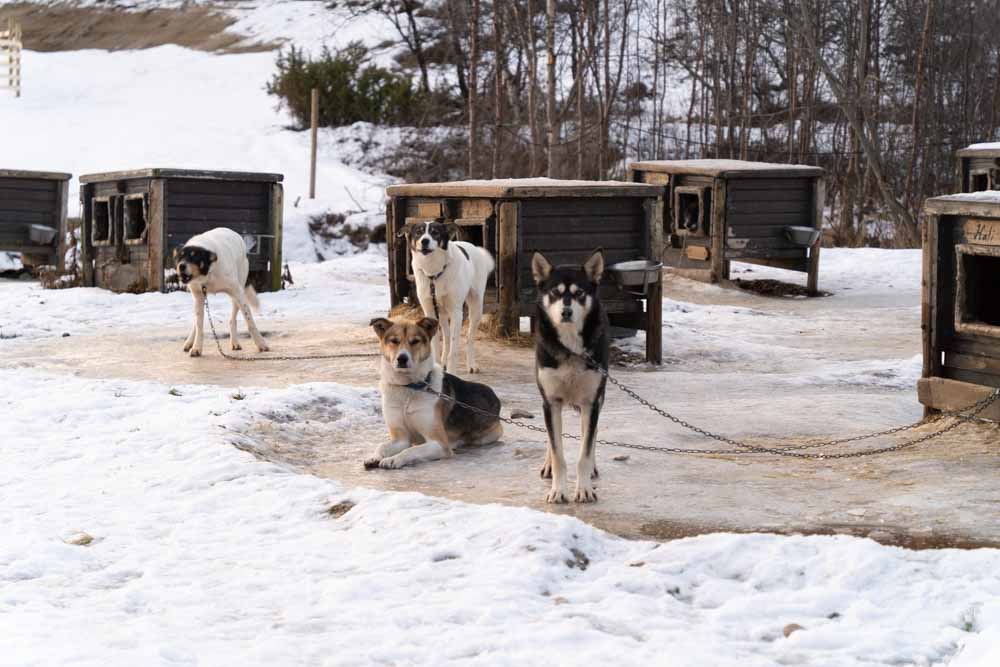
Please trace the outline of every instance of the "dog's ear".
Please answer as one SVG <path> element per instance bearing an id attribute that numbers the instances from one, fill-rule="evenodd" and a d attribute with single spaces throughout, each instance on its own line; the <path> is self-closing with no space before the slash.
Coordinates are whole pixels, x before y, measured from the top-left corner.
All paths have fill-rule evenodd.
<path id="1" fill-rule="evenodd" d="M 453 222 L 444 223 L 450 239 L 457 240 L 459 235 L 460 227 L 459 225 Z"/>
<path id="2" fill-rule="evenodd" d="M 215 263 L 218 259 L 218 255 L 214 252 L 210 252 L 209 255 L 209 263 Z"/>
<path id="3" fill-rule="evenodd" d="M 426 333 L 429 338 L 433 338 L 437 332 L 439 327 L 439 324 L 437 320 L 433 318 L 423 318 L 415 324 Z"/>
<path id="4" fill-rule="evenodd" d="M 370 321 L 370 325 L 374 330 L 379 338 L 381 340 L 393 323 L 389 319 L 382 317 L 378 318 L 375 318 Z"/>
<path id="5" fill-rule="evenodd" d="M 537 284 L 540 284 L 548 278 L 552 270 L 552 264 L 539 252 L 535 252 L 532 258 L 531 268 L 533 276 Z"/>
<path id="6" fill-rule="evenodd" d="M 404 238 L 408 238 L 414 226 L 414 223 L 409 223 L 404 225 L 402 229 L 396 234 L 396 237 L 401 239 Z"/>
<path id="7" fill-rule="evenodd" d="M 603 249 L 599 248 L 594 251 L 590 257 L 585 263 L 583 268 L 589 279 L 594 283 L 599 283 L 604 273 L 604 264 Z"/>

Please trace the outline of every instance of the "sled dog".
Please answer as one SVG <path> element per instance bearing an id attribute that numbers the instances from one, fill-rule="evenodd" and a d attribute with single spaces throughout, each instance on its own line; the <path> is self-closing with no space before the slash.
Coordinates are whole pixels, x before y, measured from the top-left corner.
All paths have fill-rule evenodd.
<path id="1" fill-rule="evenodd" d="M 389 442 L 380 445 L 364 463 L 365 468 L 399 468 L 419 462 L 452 457 L 454 449 L 464 444 L 486 444 L 498 441 L 503 433 L 499 417 L 501 403 L 492 389 L 484 384 L 465 381 L 443 370 L 433 357 L 431 342 L 438 329 L 438 322 L 430 317 L 414 322 L 398 319 L 376 318 L 370 323 L 380 341 L 380 381 L 383 415 L 389 429 Z M 487 413 L 470 410 L 429 392 L 427 388 Z"/>
<path id="2" fill-rule="evenodd" d="M 578 502 L 594 502 L 597 498 L 592 479 L 597 477 L 595 458 L 595 441 L 599 416 L 604 402 L 606 379 L 593 364 L 607 371 L 609 355 L 608 318 L 598 298 L 598 288 L 604 269 L 603 251 L 598 248 L 582 266 L 554 266 L 540 253 L 535 253 L 532 260 L 532 271 L 538 290 L 536 317 L 536 381 L 542 397 L 545 422 L 548 435 L 548 447 L 541 475 L 552 480 L 551 487 L 545 498 L 550 504 L 567 502 L 567 478 L 562 439 L 562 409 L 567 405 L 578 410 L 581 418 L 581 442 L 574 499 Z"/>
<path id="3" fill-rule="evenodd" d="M 248 284 L 249 270 L 246 247 L 241 235 L 231 229 L 219 227 L 192 237 L 177 253 L 175 267 L 180 280 L 191 292 L 194 302 L 194 325 L 182 348 L 193 357 L 201 356 L 203 349 L 203 332 L 206 294 L 225 293 L 231 298 L 232 306 L 229 327 L 231 350 L 241 350 L 237 335 L 237 314 L 242 312 L 250 334 L 258 350 L 262 352 L 267 351 L 268 347 L 256 326 L 251 309 L 259 311 L 259 304 L 254 287 Z"/>
<path id="4" fill-rule="evenodd" d="M 471 243 L 451 240 L 451 235 L 457 232 L 459 225 L 439 221 L 408 224 L 398 235 L 408 239 L 412 257 L 411 263 L 415 278 L 418 298 L 425 316 L 439 321 L 442 344 L 439 357 L 438 336 L 432 342 L 433 358 L 439 359 L 445 370 L 457 374 L 461 328 L 463 321 L 463 304 L 468 306 L 469 318 L 466 353 L 468 371 L 473 374 L 479 371 L 475 354 L 475 336 L 482 318 L 485 292 L 488 279 L 495 266 L 494 260 L 488 251 Z"/>

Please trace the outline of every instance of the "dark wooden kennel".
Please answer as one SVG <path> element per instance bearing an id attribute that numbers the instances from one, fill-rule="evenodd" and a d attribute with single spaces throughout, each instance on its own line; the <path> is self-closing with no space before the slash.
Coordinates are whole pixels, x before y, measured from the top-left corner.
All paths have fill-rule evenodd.
<path id="1" fill-rule="evenodd" d="M 965 407 L 983 398 L 1000 385 L 1000 192 L 991 203 L 969 194 L 928 199 L 925 205 L 925 224 L 923 230 L 923 296 L 922 301 L 923 371 L 918 386 L 919 400 L 930 410 L 950 410 Z M 1000 419 L 1000 406 L 994 405 L 979 416 Z"/>
<path id="2" fill-rule="evenodd" d="M 167 291 L 173 283 L 173 253 L 193 236 L 217 227 L 228 227 L 243 235 L 248 247 L 251 281 L 258 291 L 272 291 L 281 289 L 281 256 L 283 191 L 280 174 L 164 169 L 143 169 L 130 171 L 84 175 L 80 177 L 83 227 L 82 258 L 84 284 L 124 292 Z"/>
<path id="3" fill-rule="evenodd" d="M 21 253 L 25 264 L 48 264 L 63 269 L 69 182 L 71 175 L 66 173 L 0 169 L 0 251 L 16 252 Z"/>
<path id="4" fill-rule="evenodd" d="M 486 248 L 497 259 L 497 268 L 488 285 L 485 310 L 496 315 L 502 333 L 517 332 L 520 317 L 533 317 L 537 298 L 530 262 L 534 252 L 541 251 L 555 264 L 581 264 L 596 247 L 603 247 L 607 266 L 622 261 L 654 258 L 661 243 L 659 225 L 655 224 L 661 205 L 659 188 L 636 183 L 563 181 L 544 179 L 504 180 L 398 185 L 388 187 L 387 227 L 391 305 L 417 302 L 408 245 L 395 236 L 407 223 L 443 219 L 460 225 L 460 238 Z M 658 271 L 644 298 L 618 287 L 607 277 L 600 294 L 613 326 L 647 331 L 647 360 L 661 363 L 662 285 Z"/>
<path id="5" fill-rule="evenodd" d="M 1000 144 L 992 144 L 993 148 L 971 146 L 957 151 L 959 192 L 962 193 L 988 191 L 1000 191 Z"/>
<path id="6" fill-rule="evenodd" d="M 664 204 L 661 221 L 663 244 L 661 255 L 664 264 L 690 277 L 711 282 L 728 281 L 730 262 L 734 260 L 808 273 L 808 291 L 815 294 L 818 288 L 819 251 L 821 235 L 810 231 L 821 229 L 824 198 L 824 172 L 820 167 L 727 160 L 676 160 L 639 162 L 629 164 L 628 181 L 655 184 L 662 189 Z M 694 230 L 687 227 L 688 220 L 693 220 Z"/>

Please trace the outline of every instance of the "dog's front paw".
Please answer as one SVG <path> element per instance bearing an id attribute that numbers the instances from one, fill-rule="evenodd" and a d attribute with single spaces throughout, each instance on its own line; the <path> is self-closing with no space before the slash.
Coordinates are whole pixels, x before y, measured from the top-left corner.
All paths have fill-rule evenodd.
<path id="1" fill-rule="evenodd" d="M 547 457 L 540 471 L 540 477 L 543 479 L 551 479 L 552 475 L 551 463 L 549 461 Z"/>
<path id="2" fill-rule="evenodd" d="M 577 483 L 574 496 L 574 502 L 581 503 L 589 503 L 597 501 L 597 494 L 593 487 L 588 484 L 584 485 Z"/>
<path id="3" fill-rule="evenodd" d="M 470 366 L 468 369 L 469 374 L 476 374 L 481 372 L 479 367 L 477 366 Z"/>
<path id="4" fill-rule="evenodd" d="M 236 343 L 235 341 L 231 343 L 231 351 L 238 351 L 242 350 L 242 346 L 237 342 Z"/>
<path id="5" fill-rule="evenodd" d="M 403 463 L 398 456 L 393 456 L 387 458 L 381 459 L 378 464 L 378 467 L 385 469 L 398 469 L 403 467 Z"/>
<path id="6" fill-rule="evenodd" d="M 183 351 L 186 353 L 190 351 L 193 345 L 194 344 L 190 342 L 186 342 L 183 347 Z"/>
<path id="7" fill-rule="evenodd" d="M 256 345 L 259 352 L 265 352 L 269 351 L 270 347 L 265 344 Z"/>
<path id="8" fill-rule="evenodd" d="M 199 348 L 192 348 L 189 353 L 190 357 L 198 357 L 202 356 L 202 350 Z"/>
<path id="9" fill-rule="evenodd" d="M 546 503 L 553 504 L 562 504 L 567 503 L 567 498 L 565 490 L 560 487 L 554 487 L 546 494 L 545 499 Z"/>
<path id="10" fill-rule="evenodd" d="M 364 469 L 369 470 L 373 469 L 378 468 L 380 463 L 382 459 L 378 457 L 371 457 L 363 461 Z"/>

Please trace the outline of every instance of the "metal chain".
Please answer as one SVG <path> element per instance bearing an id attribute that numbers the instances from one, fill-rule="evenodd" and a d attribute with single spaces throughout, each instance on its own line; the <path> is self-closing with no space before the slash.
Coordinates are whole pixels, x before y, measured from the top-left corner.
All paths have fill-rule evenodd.
<path id="1" fill-rule="evenodd" d="M 205 302 L 205 307 L 212 334 L 218 350 L 221 356 L 229 360 L 249 362 L 264 361 L 286 361 L 319 360 L 354 358 L 372 358 L 380 356 L 379 353 L 344 353 L 313 355 L 291 356 L 248 357 L 229 354 L 224 351 L 212 317 L 208 299 L 206 293 Z"/>

